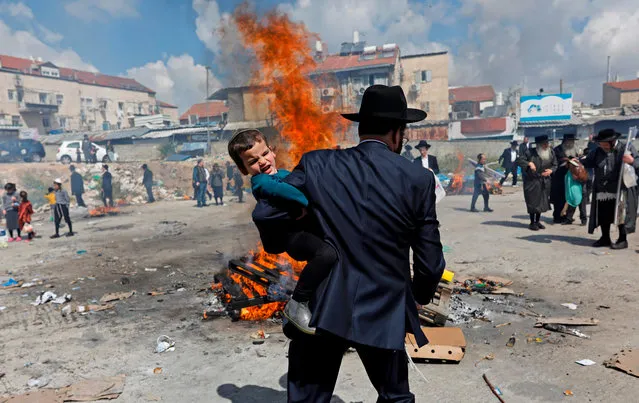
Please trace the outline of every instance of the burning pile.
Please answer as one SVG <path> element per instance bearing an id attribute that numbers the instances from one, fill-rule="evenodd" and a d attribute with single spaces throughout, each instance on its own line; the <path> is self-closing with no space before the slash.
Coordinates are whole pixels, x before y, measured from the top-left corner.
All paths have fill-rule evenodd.
<path id="1" fill-rule="evenodd" d="M 468 187 L 468 183 L 466 183 L 464 179 L 464 175 L 465 171 L 464 166 L 465 159 L 463 154 L 459 151 L 457 151 L 456 156 L 458 160 L 458 164 L 453 174 L 452 178 L 446 191 L 446 195 L 457 195 L 470 192 L 471 194 L 473 191 L 472 186 Z"/>
<path id="2" fill-rule="evenodd" d="M 120 211 L 118 207 L 110 207 L 100 206 L 96 208 L 95 209 L 89 210 L 89 216 L 94 217 L 102 217 L 108 215 L 115 215 L 119 213 L 120 213 Z"/>
<path id="3" fill-rule="evenodd" d="M 241 259 L 229 261 L 227 273 L 216 276 L 212 288 L 217 297 L 223 304 L 224 310 L 219 309 L 215 312 L 204 312 L 204 318 L 225 313 L 229 314 L 233 319 L 250 320 L 262 320 L 270 318 L 283 309 L 285 302 L 289 297 L 294 289 L 299 273 L 304 268 L 304 263 L 298 262 L 285 255 L 273 255 L 266 253 L 260 245 L 256 251 Z"/>

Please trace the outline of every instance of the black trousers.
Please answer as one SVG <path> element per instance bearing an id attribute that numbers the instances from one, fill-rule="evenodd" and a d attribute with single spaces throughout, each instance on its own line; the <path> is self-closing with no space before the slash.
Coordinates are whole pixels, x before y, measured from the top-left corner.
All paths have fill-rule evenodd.
<path id="1" fill-rule="evenodd" d="M 408 377 L 408 362 L 405 350 L 389 350 L 354 344 L 335 336 L 322 334 L 314 336 L 300 336 L 291 340 L 289 348 L 289 360 L 287 390 L 288 402 L 293 403 L 299 402 L 310 403 L 329 403 L 332 397 L 343 356 L 347 349 L 352 346 L 356 349 L 371 382 L 378 393 L 378 403 L 404 403 L 415 402 L 415 397 L 410 391 Z"/>
<path id="2" fill-rule="evenodd" d="M 489 193 L 485 186 L 484 185 L 481 189 L 475 188 L 474 191 L 471 202 L 471 210 L 475 209 L 475 206 L 480 194 L 481 194 L 484 200 L 484 209 L 487 209 L 489 205 Z"/>
<path id="3" fill-rule="evenodd" d="M 311 233 L 302 231 L 291 234 L 286 246 L 286 252 L 294 259 L 300 261 L 306 261 L 307 263 L 301 273 L 292 297 L 295 300 L 299 302 L 308 302 L 323 280 L 327 278 L 332 268 L 337 260 L 337 254 L 334 248 L 319 237 Z"/>
<path id="4" fill-rule="evenodd" d="M 54 210 L 54 219 L 56 235 L 59 235 L 60 224 L 63 218 L 69 228 L 69 232 L 73 232 L 72 229 L 72 225 L 71 220 L 69 214 L 69 210 L 67 205 L 56 204 Z"/>
<path id="5" fill-rule="evenodd" d="M 78 206 L 82 207 L 86 207 L 85 203 L 83 199 L 82 194 L 77 194 L 75 195 Z"/>
<path id="6" fill-rule="evenodd" d="M 111 189 L 105 189 L 107 190 L 103 190 L 102 195 L 103 196 L 102 199 L 105 207 L 109 207 L 108 206 L 112 207 L 114 206 L 113 195 L 112 196 L 113 190 Z M 107 198 L 109 201 L 108 205 L 107 203 Z"/>
<path id="7" fill-rule="evenodd" d="M 151 203 L 155 202 L 154 196 L 152 190 L 152 185 L 147 185 L 149 184 L 145 185 L 145 186 L 147 193 L 147 200 L 150 204 Z"/>
<path id="8" fill-rule="evenodd" d="M 514 187 L 517 183 L 518 177 L 517 178 L 518 167 L 515 163 L 509 170 L 505 172 L 505 177 L 500 180 L 500 184 L 503 185 L 503 184 L 506 180 L 508 178 L 509 174 L 513 176 L 512 184 Z"/>

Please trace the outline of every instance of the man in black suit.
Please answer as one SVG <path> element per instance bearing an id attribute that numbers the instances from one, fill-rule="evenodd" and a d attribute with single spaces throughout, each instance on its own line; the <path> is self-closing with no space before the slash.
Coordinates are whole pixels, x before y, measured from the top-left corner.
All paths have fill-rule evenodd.
<path id="1" fill-rule="evenodd" d="M 505 176 L 500 180 L 500 184 L 503 185 L 509 175 L 513 175 L 512 185 L 514 188 L 517 184 L 518 179 L 517 174 L 518 170 L 518 166 L 516 162 L 519 156 L 518 147 L 518 141 L 511 141 L 511 147 L 504 150 L 498 161 L 501 165 L 505 172 Z"/>
<path id="2" fill-rule="evenodd" d="M 524 137 L 522 142 L 523 143 L 519 145 L 519 156 L 523 157 L 530 149 L 530 144 L 529 139 L 528 137 Z"/>
<path id="3" fill-rule="evenodd" d="M 379 402 L 414 402 L 414 395 L 409 391 L 407 358 L 404 341 L 406 332 L 413 333 L 420 346 L 428 343 L 420 327 L 416 304 L 426 304 L 431 301 L 445 266 L 435 206 L 435 176 L 400 156 L 406 123 L 424 120 L 426 112 L 408 108 L 402 88 L 373 85 L 364 94 L 359 113 L 342 115 L 348 119 L 359 123 L 360 145 L 344 150 L 321 150 L 305 154 L 298 165 L 285 181 L 302 190 L 309 199 L 310 212 L 324 238 L 336 248 L 340 258 L 328 278 L 317 291 L 311 305 L 313 316 L 310 324 L 318 330 L 315 336 L 293 334 L 290 326 L 285 326 L 285 331 L 292 339 L 289 349 L 288 402 L 330 402 L 344 352 L 350 345 L 357 350 L 369 377 L 379 395 Z M 413 276 L 411 280 L 409 248 L 413 249 Z"/>
<path id="4" fill-rule="evenodd" d="M 414 163 L 420 165 L 424 168 L 432 170 L 436 175 L 440 172 L 436 156 L 429 155 L 429 151 L 431 146 L 427 141 L 421 140 L 416 147 L 420 152 L 421 156 L 414 159 Z"/>

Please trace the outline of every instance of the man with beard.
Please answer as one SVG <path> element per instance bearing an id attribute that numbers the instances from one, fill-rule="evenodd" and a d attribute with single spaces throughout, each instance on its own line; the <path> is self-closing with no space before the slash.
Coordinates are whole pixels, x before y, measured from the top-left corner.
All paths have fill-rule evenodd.
<path id="1" fill-rule="evenodd" d="M 536 148 L 530 149 L 518 158 L 517 163 L 522 170 L 524 182 L 524 194 L 528 212 L 530 216 L 530 221 L 529 229 L 533 231 L 537 231 L 545 228 L 540 219 L 542 213 L 550 210 L 550 204 L 551 176 L 557 169 L 557 161 L 554 153 L 548 142 L 548 136 L 544 135 L 535 138 Z"/>
<path id="2" fill-rule="evenodd" d="M 584 167 L 594 169 L 593 192 L 591 206 L 591 213 L 588 231 L 591 235 L 597 227 L 601 227 L 602 237 L 592 245 L 596 247 L 609 247 L 613 249 L 624 249 L 628 247 L 626 235 L 629 229 L 634 230 L 637 214 L 637 186 L 628 187 L 622 182 L 619 196 L 617 192 L 624 163 L 631 165 L 635 170 L 639 169 L 639 155 L 632 144 L 628 147 L 629 155 L 625 155 L 625 144 L 617 140 L 621 135 L 612 129 L 601 130 L 593 140 L 598 144 L 598 148 L 582 160 Z M 618 212 L 619 221 L 618 225 L 619 239 L 613 244 L 610 235 L 610 227 L 614 223 L 616 208 Z"/>
<path id="3" fill-rule="evenodd" d="M 573 133 L 566 133 L 563 137 L 562 143 L 554 149 L 555 156 L 559 165 L 556 171 L 552 176 L 551 185 L 551 201 L 553 205 L 553 223 L 568 225 L 573 223 L 574 210 L 570 210 L 571 214 L 562 215 L 566 202 L 566 194 L 565 177 L 568 172 L 568 160 L 579 157 L 581 154 L 576 146 L 576 135 Z M 581 225 L 585 225 L 587 221 L 585 198 L 582 198 L 582 203 L 579 205 Z"/>

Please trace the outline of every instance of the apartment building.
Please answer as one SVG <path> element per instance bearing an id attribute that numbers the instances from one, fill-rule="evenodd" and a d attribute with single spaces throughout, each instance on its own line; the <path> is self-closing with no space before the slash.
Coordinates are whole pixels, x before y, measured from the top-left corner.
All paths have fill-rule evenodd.
<path id="1" fill-rule="evenodd" d="M 401 68 L 401 85 L 406 95 L 409 107 L 425 110 L 428 114 L 427 121 L 432 122 L 445 121 L 449 120 L 449 94 L 448 90 L 449 76 L 449 57 L 448 52 L 439 52 L 400 56 Z"/>
<path id="2" fill-rule="evenodd" d="M 39 135 L 69 131 L 87 131 L 134 127 L 134 117 L 161 114 L 173 116 L 172 121 L 177 122 L 177 107 L 156 100 L 154 91 L 129 78 L 113 76 L 66 68 L 38 59 L 29 59 L 0 55 L 0 127 L 17 127 L 37 129 Z"/>

